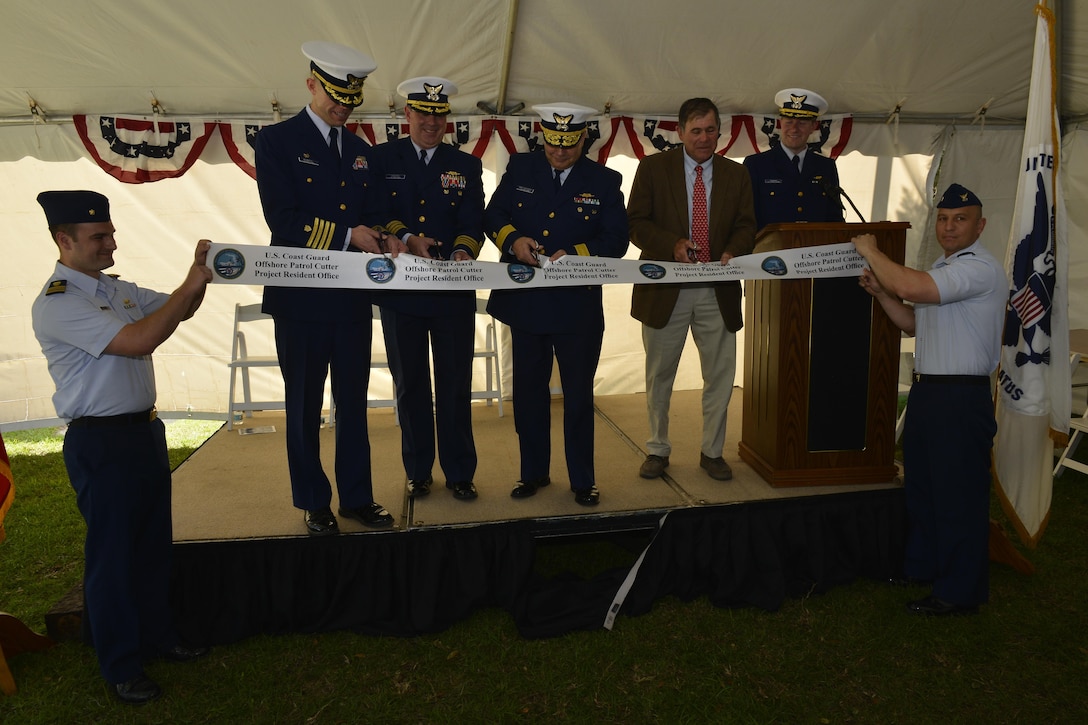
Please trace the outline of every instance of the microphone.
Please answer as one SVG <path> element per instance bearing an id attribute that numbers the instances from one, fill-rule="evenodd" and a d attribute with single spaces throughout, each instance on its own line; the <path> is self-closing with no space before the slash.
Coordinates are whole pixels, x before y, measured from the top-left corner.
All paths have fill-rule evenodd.
<path id="1" fill-rule="evenodd" d="M 840 206 L 842 206 L 841 198 L 845 198 L 859 218 L 864 224 L 866 221 L 854 203 L 845 191 L 844 189 L 834 184 L 828 179 L 824 184 L 825 191 L 830 194 L 840 198 Z"/>

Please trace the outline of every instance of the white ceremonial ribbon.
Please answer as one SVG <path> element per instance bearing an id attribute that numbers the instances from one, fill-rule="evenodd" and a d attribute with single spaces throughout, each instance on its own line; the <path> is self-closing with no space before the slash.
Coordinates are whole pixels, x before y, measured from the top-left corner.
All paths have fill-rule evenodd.
<path id="1" fill-rule="evenodd" d="M 851 242 L 784 250 L 735 257 L 727 265 L 665 262 L 571 255 L 552 261 L 540 256 L 540 268 L 521 263 L 437 260 L 402 254 L 395 258 L 366 253 L 315 250 L 293 247 L 213 244 L 208 254 L 208 265 L 213 273 L 213 282 L 230 284 L 336 288 L 456 290 L 529 288 L 634 283 L 704 283 L 737 280 L 792 279 L 859 276 L 865 263 Z"/>
<path id="2" fill-rule="evenodd" d="M 615 619 L 624 604 L 645 559 L 647 554 L 661 532 L 668 516 L 668 511 L 659 520 L 657 529 L 651 540 L 646 546 L 630 569 L 617 591 L 605 617 L 603 627 L 611 631 L 614 625 Z"/>

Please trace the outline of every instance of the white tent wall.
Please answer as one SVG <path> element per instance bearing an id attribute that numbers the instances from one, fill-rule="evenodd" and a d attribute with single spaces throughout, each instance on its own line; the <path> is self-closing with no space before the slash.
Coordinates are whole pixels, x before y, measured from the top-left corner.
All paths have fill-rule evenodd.
<path id="1" fill-rule="evenodd" d="M 0 283 L 0 425 L 12 426 L 55 417 L 51 401 L 53 386 L 30 323 L 30 307 L 52 269 L 56 254 L 35 196 L 45 188 L 94 188 L 108 195 L 118 233 L 117 274 L 163 291 L 179 284 L 198 238 L 245 244 L 264 244 L 269 236 L 261 214 L 255 182 L 225 157 L 209 151 L 183 177 L 146 184 L 124 184 L 107 175 L 83 155 L 82 147 L 71 124 L 5 129 L 2 137 L 17 136 L 16 141 L 58 161 L 30 157 L 0 164 L 0 185 L 6 229 L 0 244 L 6 264 Z M 926 268 L 936 253 L 924 251 L 933 154 L 943 149 L 940 184 L 954 179 L 976 189 L 986 204 L 986 245 L 1003 258 L 1023 132 L 1009 128 L 951 128 L 917 125 L 856 124 L 851 145 L 857 149 L 840 157 L 841 183 L 867 220 L 909 221 L 907 260 Z M 226 410 L 229 359 L 234 304 L 260 301 L 260 288 L 212 284 L 200 311 L 157 351 L 155 358 L 161 410 L 221 414 Z M 596 385 L 598 395 L 644 391 L 641 328 L 629 315 L 630 285 L 610 285 L 605 288 L 607 328 Z M 1088 215 L 1079 205 L 1070 205 L 1071 326 L 1088 327 L 1084 280 L 1088 273 Z M 1088 181 L 1087 137 L 1078 129 L 1066 137 L 1065 172 L 1067 199 L 1083 198 Z M 623 173 L 626 196 L 637 164 L 625 140 L 619 140 L 608 163 Z M 702 387 L 697 358 L 690 344 L 677 379 L 678 389 Z M 493 143 L 484 159 L 489 194 L 504 166 L 507 156 Z M 385 370 L 372 373 L 371 397 L 387 398 L 391 383 Z M 278 381 L 273 374 L 254 379 L 256 395 L 278 397 Z M 482 259 L 497 260 L 494 245 L 486 245 Z M 380 328 L 376 326 L 375 349 L 383 349 Z M 847 209 L 847 220 L 858 221 L 853 211 Z M 510 391 L 508 362 L 505 390 Z M 268 339 L 256 343 L 272 348 Z M 633 246 L 627 256 L 638 257 Z"/>
<path id="2" fill-rule="evenodd" d="M 1035 23 L 1034 0 L 913 0 L 907 4 L 844 0 L 827 7 L 787 0 L 750 4 L 687 0 L 662 8 L 651 3 L 573 0 L 409 0 L 394 4 L 366 0 L 267 0 L 259 5 L 193 0 L 180 4 L 107 0 L 5 0 L 0 49 L 0 211 L 6 227 L 0 243 L 6 263 L 0 281 L 0 426 L 53 417 L 53 388 L 30 324 L 29 309 L 57 258 L 34 196 L 45 188 L 94 188 L 110 195 L 121 244 L 114 273 L 168 291 L 180 281 L 197 239 L 262 244 L 268 239 L 254 184 L 213 140 L 195 165 L 181 178 L 138 185 L 121 184 L 94 165 L 70 122 L 73 114 L 147 115 L 154 96 L 170 118 L 270 120 L 274 98 L 286 118 L 307 102 L 302 41 L 325 38 L 367 49 L 379 63 L 367 82 L 363 115 L 372 119 L 401 103 L 394 90 L 405 77 L 436 71 L 457 81 L 454 114 L 479 114 L 478 105 L 573 101 L 622 115 L 673 115 L 684 98 L 708 94 L 726 114 L 770 111 L 775 90 L 794 85 L 816 89 L 831 101 L 831 112 L 855 114 L 849 150 L 838 160 L 842 184 L 867 220 L 909 221 L 907 261 L 927 268 L 937 252 L 926 236 L 936 158 L 941 160 L 939 185 L 955 179 L 977 190 L 986 203 L 986 245 L 1004 258 L 1028 92 Z M 1088 197 L 1088 138 L 1075 122 L 1088 117 L 1088 0 L 1050 0 L 1059 22 L 1061 117 L 1071 120 L 1063 145 L 1065 191 L 1069 215 L 1070 323 L 1088 328 L 1088 209 L 1077 202 Z M 155 353 L 161 409 L 225 412 L 233 305 L 260 299 L 259 289 L 213 284 L 203 308 Z M 630 287 L 606 286 L 607 332 L 596 387 L 603 394 L 643 390 L 641 331 L 628 314 Z M 483 156 L 489 189 L 505 167 L 506 151 L 494 141 Z M 621 137 L 608 164 L 623 172 L 628 192 L 636 162 Z M 683 358 L 678 387 L 700 387 L 697 359 L 692 352 Z M 373 397 L 388 397 L 388 373 L 376 373 Z M 34 122 L 33 106 L 50 123 Z M 902 105 L 901 125 L 889 114 Z M 483 259 L 497 258 L 489 244 Z"/>

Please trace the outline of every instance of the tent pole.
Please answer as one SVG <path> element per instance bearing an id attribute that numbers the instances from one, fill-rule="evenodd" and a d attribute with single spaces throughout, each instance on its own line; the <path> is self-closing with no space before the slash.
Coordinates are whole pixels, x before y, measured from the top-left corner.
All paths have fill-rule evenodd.
<path id="1" fill-rule="evenodd" d="M 506 100 L 513 45 L 519 6 L 519 0 L 510 0 L 508 17 L 507 36 L 504 51 L 500 80 L 498 100 L 495 107 L 497 114 L 502 115 L 506 114 Z"/>
<path id="2" fill-rule="evenodd" d="M 1054 44 L 1053 52 L 1055 59 L 1055 103 L 1058 110 L 1059 124 L 1059 139 L 1063 132 L 1061 126 L 1064 122 L 1062 117 L 1064 108 L 1063 90 L 1064 86 L 1062 79 L 1064 69 L 1062 36 L 1064 27 L 1064 3 L 1060 0 L 1052 0 L 1055 21 Z"/>

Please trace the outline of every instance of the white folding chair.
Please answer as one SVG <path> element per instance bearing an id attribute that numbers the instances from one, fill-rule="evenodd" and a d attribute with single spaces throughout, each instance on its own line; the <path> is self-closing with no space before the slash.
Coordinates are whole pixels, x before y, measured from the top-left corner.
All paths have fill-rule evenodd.
<path id="1" fill-rule="evenodd" d="M 901 346 L 900 350 L 901 354 L 910 354 L 912 362 L 915 349 L 915 337 L 903 337 L 901 340 Z M 895 431 L 895 441 L 899 441 L 902 435 L 905 423 L 906 406 L 905 404 L 897 419 Z M 911 385 L 900 383 L 898 386 L 898 395 L 908 395 L 910 391 Z"/>
<path id="2" fill-rule="evenodd" d="M 250 368 L 273 368 L 276 374 L 272 386 L 282 396 L 283 390 L 277 355 L 250 355 L 246 334 L 246 328 L 252 333 L 260 333 L 272 339 L 272 317 L 261 311 L 261 302 L 247 305 L 236 304 L 231 359 L 228 365 L 230 369 L 230 380 L 228 398 L 227 425 L 228 431 L 233 428 L 236 413 L 251 419 L 253 411 L 286 410 L 285 399 L 265 400 L 253 400 Z M 334 425 L 334 401 L 329 393 L 329 426 Z M 242 402 L 236 400 L 237 380 L 240 373 L 242 384 Z M 261 325 L 267 328 L 263 333 L 255 325 Z"/>
<path id="3" fill-rule="evenodd" d="M 236 304 L 234 321 L 231 359 L 229 363 L 230 377 L 227 418 L 227 427 L 230 431 L 233 427 L 236 413 L 242 413 L 246 417 L 252 417 L 252 411 L 275 410 L 285 410 L 285 400 L 254 401 L 252 397 L 250 373 L 250 368 L 274 368 L 278 371 L 278 358 L 274 355 L 250 355 L 244 327 L 253 330 L 253 323 L 264 321 L 270 326 L 272 318 L 261 311 L 261 302 L 247 305 Z M 240 372 L 242 381 L 242 402 L 236 401 L 236 383 Z"/>
<path id="4" fill-rule="evenodd" d="M 388 358 L 388 354 L 383 345 L 382 351 L 375 351 L 372 343 L 371 360 L 371 370 L 383 368 L 389 372 L 392 390 L 390 398 L 367 399 L 367 407 L 372 408 L 392 407 L 394 415 L 394 424 L 399 426 L 399 411 L 397 406 L 395 384 L 392 380 Z M 372 319 L 379 322 L 373 331 L 374 338 L 384 340 L 380 326 L 381 308 L 376 305 L 372 305 Z"/>
<path id="5" fill-rule="evenodd" d="M 1088 475 L 1088 465 L 1072 459 L 1071 455 L 1075 452 L 1080 441 L 1088 431 L 1088 407 L 1079 418 L 1071 419 L 1070 424 L 1071 432 L 1068 443 L 1062 451 L 1053 471 L 1054 476 L 1060 475 L 1066 467 Z M 1075 376 L 1079 365 L 1082 360 L 1082 353 L 1074 352 L 1070 354 L 1071 378 Z"/>
<path id="6" fill-rule="evenodd" d="M 483 347 L 474 348 L 474 359 L 483 359 L 485 367 L 485 390 L 473 390 L 471 399 L 481 399 L 487 401 L 486 405 L 491 406 L 491 400 L 497 401 L 498 413 L 499 417 L 503 417 L 504 413 L 501 374 L 500 346 L 497 335 L 496 322 L 489 314 L 486 309 L 487 299 L 476 298 L 476 314 L 486 316 L 487 320 L 485 331 Z"/>

